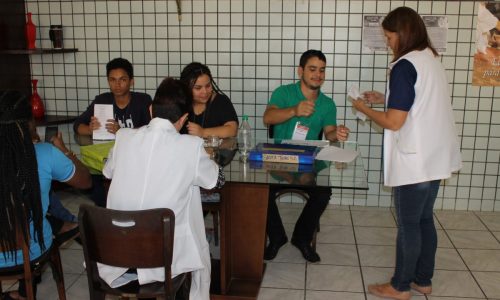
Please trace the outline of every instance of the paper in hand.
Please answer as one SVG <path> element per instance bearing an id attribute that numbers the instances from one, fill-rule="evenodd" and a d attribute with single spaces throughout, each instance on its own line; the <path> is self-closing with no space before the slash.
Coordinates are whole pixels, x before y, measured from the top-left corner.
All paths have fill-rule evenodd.
<path id="1" fill-rule="evenodd" d="M 350 86 L 348 90 L 348 97 L 349 97 L 355 100 L 356 99 L 361 98 L 361 95 L 357 86 L 353 84 L 353 85 Z M 357 117 L 363 121 L 366 121 L 366 115 L 358 111 L 354 108 L 352 108 L 353 110 L 353 112 L 356 116 Z"/>
<path id="2" fill-rule="evenodd" d="M 108 132 L 105 126 L 109 119 L 114 119 L 113 114 L 113 105 L 109 104 L 94 104 L 94 117 L 96 117 L 101 125 L 99 128 L 93 131 L 93 139 L 98 140 L 115 140 L 115 134 Z"/>

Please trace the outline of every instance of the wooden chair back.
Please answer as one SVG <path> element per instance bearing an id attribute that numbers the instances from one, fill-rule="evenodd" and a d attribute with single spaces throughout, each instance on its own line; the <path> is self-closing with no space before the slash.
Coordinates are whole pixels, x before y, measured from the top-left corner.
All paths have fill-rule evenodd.
<path id="1" fill-rule="evenodd" d="M 8 280 L 24 280 L 26 289 L 26 296 L 28 300 L 34 300 L 36 297 L 33 287 L 33 282 L 36 276 L 41 275 L 44 269 L 45 264 L 49 264 L 52 270 L 53 277 L 56 283 L 59 297 L 60 300 L 66 300 L 64 283 L 64 279 L 58 244 L 54 241 L 49 249 L 48 249 L 39 257 L 32 261 L 30 258 L 30 253 L 29 244 L 30 242 L 29 227 L 24 217 L 23 221 L 19 223 L 19 226 L 16 226 L 16 250 L 21 250 L 23 255 L 23 263 L 15 266 L 0 268 L 0 295 L 2 292 L 1 281 Z M 0 252 L 7 251 L 0 246 Z M 20 227 L 24 225 L 24 230 Z"/>
<path id="2" fill-rule="evenodd" d="M 132 295 L 136 297 L 151 297 L 162 296 L 169 300 L 179 286 L 174 286 L 171 276 L 171 268 L 173 252 L 175 220 L 174 212 L 167 208 L 162 208 L 134 211 L 122 211 L 98 207 L 84 204 L 80 207 L 79 216 L 79 223 L 87 271 L 91 299 L 104 299 L 106 294 L 112 294 L 127 297 Z M 155 283 L 141 286 L 137 285 L 133 290 L 128 287 L 112 289 L 99 277 L 97 262 L 113 266 L 134 269 L 164 267 L 165 282 L 161 283 Z"/>

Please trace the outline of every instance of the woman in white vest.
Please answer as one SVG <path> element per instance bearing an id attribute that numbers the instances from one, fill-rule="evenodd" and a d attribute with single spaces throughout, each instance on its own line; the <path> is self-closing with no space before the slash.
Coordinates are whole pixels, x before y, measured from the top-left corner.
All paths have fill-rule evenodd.
<path id="1" fill-rule="evenodd" d="M 391 282 L 371 285 L 367 289 L 374 295 L 394 299 L 410 299 L 410 288 L 424 294 L 430 294 L 432 290 L 431 280 L 433 275 L 437 242 L 436 230 L 433 221 L 433 208 L 441 180 L 448 178 L 462 166 L 459 144 L 454 124 L 453 113 L 446 75 L 435 50 L 431 44 L 424 24 L 420 16 L 409 7 L 399 7 L 389 13 L 382 23 L 388 46 L 392 49 L 394 57 L 389 67 L 390 71 L 386 95 L 374 91 L 363 93 L 364 99 L 353 100 L 353 106 L 384 129 L 384 184 L 393 187 L 393 193 L 398 225 L 396 257 L 396 266 Z M 364 103 L 385 103 L 386 111 L 378 111 L 370 108 Z"/>

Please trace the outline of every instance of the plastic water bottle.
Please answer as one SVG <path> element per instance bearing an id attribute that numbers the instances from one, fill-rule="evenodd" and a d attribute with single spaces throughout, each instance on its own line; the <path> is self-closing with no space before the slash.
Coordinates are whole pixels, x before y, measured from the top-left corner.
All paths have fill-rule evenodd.
<path id="1" fill-rule="evenodd" d="M 240 158 L 242 161 L 246 161 L 248 157 L 249 152 L 252 148 L 252 137 L 251 128 L 248 122 L 248 117 L 247 115 L 243 115 L 241 124 L 240 125 L 238 133 L 238 149 L 240 154 Z"/>

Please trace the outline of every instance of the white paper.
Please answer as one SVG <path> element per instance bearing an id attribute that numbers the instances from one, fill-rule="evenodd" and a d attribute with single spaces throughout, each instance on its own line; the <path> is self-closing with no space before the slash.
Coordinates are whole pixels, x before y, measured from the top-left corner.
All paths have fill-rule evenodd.
<path id="1" fill-rule="evenodd" d="M 357 86 L 355 85 L 351 85 L 348 90 L 348 96 L 353 99 L 356 99 L 361 98 L 361 95 Z M 360 120 L 365 121 L 366 121 L 366 115 L 361 112 L 357 111 L 353 106 L 352 108 L 353 114 L 355 114 Z M 353 101 L 350 99 L 349 99 L 349 100 Z"/>
<path id="2" fill-rule="evenodd" d="M 359 153 L 357 151 L 345 149 L 333 146 L 325 146 L 327 147 L 323 147 L 317 155 L 315 159 L 319 160 L 323 160 L 348 163 L 352 161 L 357 157 Z"/>
<path id="3" fill-rule="evenodd" d="M 284 144 L 300 145 L 311 146 L 322 147 L 327 146 L 331 143 L 329 141 L 325 140 L 282 140 L 281 143 Z"/>
<path id="4" fill-rule="evenodd" d="M 114 119 L 113 112 L 113 105 L 109 104 L 94 104 L 94 117 L 96 117 L 101 126 L 96 130 L 93 131 L 93 139 L 98 140 L 115 140 L 115 134 L 108 132 L 105 126 L 108 119 Z"/>

